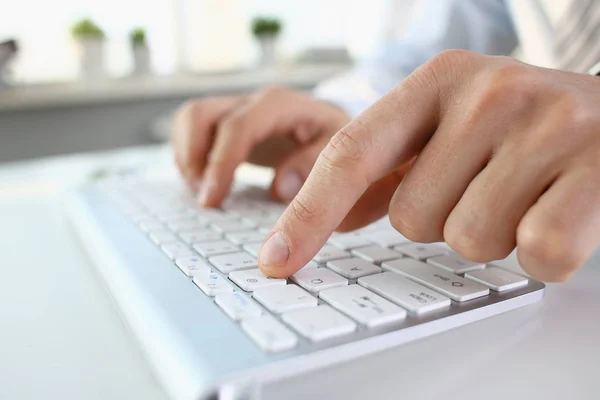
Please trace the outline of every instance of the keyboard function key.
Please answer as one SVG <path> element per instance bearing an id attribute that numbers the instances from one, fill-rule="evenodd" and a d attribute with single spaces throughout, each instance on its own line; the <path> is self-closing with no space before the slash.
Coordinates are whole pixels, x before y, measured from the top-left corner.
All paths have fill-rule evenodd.
<path id="1" fill-rule="evenodd" d="M 223 254 L 210 257 L 208 262 L 224 274 L 228 274 L 234 271 L 258 268 L 257 259 L 245 252 L 236 252 L 234 253 Z"/>
<path id="2" fill-rule="evenodd" d="M 358 285 L 347 286 L 324 290 L 319 293 L 319 297 L 338 310 L 349 316 L 360 323 L 369 327 L 374 327 L 404 320 L 407 314 L 405 310 L 380 296 Z"/>
<path id="3" fill-rule="evenodd" d="M 379 264 L 382 262 L 397 259 L 403 258 L 402 255 L 394 251 L 379 245 L 370 245 L 372 246 L 364 247 L 352 250 L 352 254 L 374 264 Z"/>
<path id="4" fill-rule="evenodd" d="M 402 307 L 412 313 L 418 315 L 448 307 L 451 305 L 451 300 L 447 297 L 399 275 L 392 272 L 385 272 L 381 274 L 364 277 L 358 280 L 358 284 L 376 293 Z"/>
<path id="5" fill-rule="evenodd" d="M 224 293 L 228 293 L 233 291 L 232 285 L 228 283 L 225 279 L 216 273 L 211 273 L 206 275 L 202 274 L 195 275 L 193 278 L 193 282 L 207 295 L 212 297 Z"/>
<path id="6" fill-rule="evenodd" d="M 193 256 L 191 257 L 185 257 L 177 258 L 175 261 L 176 266 L 183 272 L 188 276 L 194 276 L 199 274 L 203 274 L 207 275 L 210 274 L 211 270 L 209 265 L 198 257 Z"/>
<path id="7" fill-rule="evenodd" d="M 383 270 L 394 272 L 436 291 L 458 302 L 462 302 L 489 295 L 489 289 L 482 285 L 460 277 L 446 270 L 411 259 L 401 259 L 383 263 Z"/>
<path id="8" fill-rule="evenodd" d="M 357 324 L 349 318 L 327 305 L 320 305 L 316 307 L 297 310 L 282 314 L 282 320 L 298 332 L 313 341 L 321 341 L 349 334 L 353 332 L 357 329 Z"/>
<path id="9" fill-rule="evenodd" d="M 238 246 L 234 245 L 227 241 L 223 240 L 216 241 L 212 241 L 196 243 L 193 246 L 195 250 L 205 258 L 213 256 L 222 254 L 238 252 L 240 250 Z"/>
<path id="10" fill-rule="evenodd" d="M 257 317 L 244 319 L 241 323 L 241 328 L 259 347 L 265 351 L 272 352 L 279 352 L 289 350 L 295 347 L 298 343 L 298 339 L 296 335 L 271 315 L 265 315 Z"/>
<path id="11" fill-rule="evenodd" d="M 326 267 L 348 279 L 356 279 L 365 276 L 382 272 L 381 268 L 360 258 L 350 258 L 346 259 L 336 260 L 327 263 Z"/>
<path id="12" fill-rule="evenodd" d="M 450 250 L 439 245 L 431 243 L 424 244 L 420 243 L 408 243 L 410 244 L 405 244 L 394 247 L 394 251 L 401 253 L 406 256 L 422 261 L 432 257 L 443 255 L 449 252 Z"/>
<path id="13" fill-rule="evenodd" d="M 312 293 L 317 293 L 322 290 L 329 288 L 340 286 L 348 285 L 348 280 L 340 275 L 333 272 L 326 268 L 314 268 L 304 269 L 304 268 L 292 275 L 291 280 Z"/>
<path id="14" fill-rule="evenodd" d="M 427 259 L 427 263 L 444 269 L 457 274 L 463 274 L 467 272 L 484 269 L 486 264 L 473 262 L 455 253 L 445 255 L 439 256 Z"/>
<path id="15" fill-rule="evenodd" d="M 226 293 L 218 294 L 215 298 L 215 303 L 232 319 L 236 321 L 259 316 L 262 314 L 261 308 L 252 300 L 241 292 L 234 292 L 230 293 Z"/>
<path id="16" fill-rule="evenodd" d="M 267 277 L 257 268 L 255 269 L 232 271 L 229 276 L 229 279 L 238 285 L 242 289 L 249 292 L 265 288 L 276 286 L 286 285 L 286 279 L 279 279 Z"/>
<path id="17" fill-rule="evenodd" d="M 316 307 L 319 300 L 298 286 L 290 283 L 289 285 L 279 286 L 256 290 L 253 294 L 254 299 L 256 300 L 272 312 L 280 314 L 281 313 L 303 308 L 312 307 Z"/>
<path id="18" fill-rule="evenodd" d="M 528 278 L 522 276 L 495 266 L 489 266 L 482 270 L 469 272 L 465 274 L 465 278 L 484 285 L 497 292 L 501 292 L 523 287 L 528 284 Z"/>

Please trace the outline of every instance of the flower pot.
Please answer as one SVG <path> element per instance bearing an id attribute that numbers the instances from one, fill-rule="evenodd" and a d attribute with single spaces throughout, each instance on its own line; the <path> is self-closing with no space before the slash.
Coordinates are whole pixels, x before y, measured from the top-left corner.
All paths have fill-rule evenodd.
<path id="1" fill-rule="evenodd" d="M 276 65 L 277 61 L 276 47 L 277 37 L 272 35 L 266 35 L 258 37 L 261 54 L 260 65 L 264 67 L 270 67 Z"/>
<path id="2" fill-rule="evenodd" d="M 136 76 L 142 76 L 150 74 L 151 70 L 150 63 L 150 52 L 148 46 L 145 44 L 137 44 L 132 46 L 132 52 L 134 64 L 133 75 Z"/>
<path id="3" fill-rule="evenodd" d="M 86 81 L 98 81 L 106 78 L 104 50 L 104 40 L 96 38 L 83 38 L 78 40 L 80 55 L 80 76 Z"/>

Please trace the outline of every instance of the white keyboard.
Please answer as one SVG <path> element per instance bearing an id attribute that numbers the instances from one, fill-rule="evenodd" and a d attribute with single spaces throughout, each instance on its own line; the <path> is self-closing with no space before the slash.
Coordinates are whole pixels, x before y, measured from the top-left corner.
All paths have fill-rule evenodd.
<path id="1" fill-rule="evenodd" d="M 288 279 L 272 279 L 262 274 L 258 268 L 256 257 L 264 238 L 284 209 L 284 205 L 266 200 L 264 191 L 252 189 L 241 190 L 227 200 L 222 209 L 201 209 L 191 197 L 172 187 L 146 183 L 126 185 L 107 192 L 143 233 L 171 259 L 173 266 L 190 279 L 204 295 L 214 299 L 214 304 L 265 352 L 275 353 L 288 351 L 307 343 L 338 344 L 331 339 L 351 340 L 388 332 L 501 301 L 503 295 L 528 288 L 534 282 L 525 277 L 493 265 L 470 262 L 441 244 L 422 244 L 412 243 L 392 228 L 387 218 L 354 232 L 334 234 L 309 264 Z"/>

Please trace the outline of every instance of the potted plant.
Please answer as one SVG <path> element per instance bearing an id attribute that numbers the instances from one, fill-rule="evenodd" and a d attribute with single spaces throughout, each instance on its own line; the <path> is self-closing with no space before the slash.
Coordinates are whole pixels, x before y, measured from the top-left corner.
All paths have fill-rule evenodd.
<path id="1" fill-rule="evenodd" d="M 105 77 L 104 62 L 104 45 L 105 35 L 102 29 L 90 19 L 84 19 L 73 25 L 71 32 L 73 37 L 79 45 L 80 57 L 80 72 L 84 79 L 89 80 L 97 80 Z"/>
<path id="2" fill-rule="evenodd" d="M 273 66 L 276 62 L 276 44 L 277 38 L 282 29 L 282 24 L 277 18 L 261 17 L 255 17 L 252 22 L 252 30 L 253 34 L 259 43 L 261 51 L 261 64 L 264 66 Z"/>
<path id="3" fill-rule="evenodd" d="M 146 39 L 146 31 L 142 28 L 135 28 L 130 33 L 130 42 L 133 56 L 134 66 L 133 75 L 145 75 L 150 73 L 150 53 Z"/>

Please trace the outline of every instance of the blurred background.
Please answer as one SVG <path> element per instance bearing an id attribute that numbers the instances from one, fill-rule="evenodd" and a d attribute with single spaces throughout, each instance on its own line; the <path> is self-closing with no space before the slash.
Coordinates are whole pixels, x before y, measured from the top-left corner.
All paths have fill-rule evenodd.
<path id="1" fill-rule="evenodd" d="M 320 81 L 349 68 L 356 59 L 367 55 L 376 43 L 402 35 L 402 21 L 408 20 L 415 0 L 245 0 L 18 0 L 0 0 L 0 148 L 0 163 L 67 153 L 86 152 L 161 142 L 168 138 L 171 112 L 182 102 L 189 98 L 251 91 L 269 84 L 281 84 L 309 91 Z"/>

